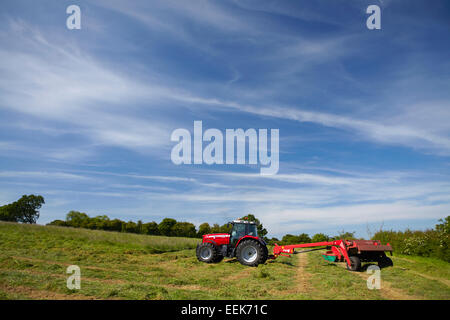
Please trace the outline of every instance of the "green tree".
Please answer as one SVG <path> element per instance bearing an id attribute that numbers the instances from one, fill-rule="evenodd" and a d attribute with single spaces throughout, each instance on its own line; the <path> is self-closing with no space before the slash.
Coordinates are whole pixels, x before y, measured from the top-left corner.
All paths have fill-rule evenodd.
<path id="1" fill-rule="evenodd" d="M 329 237 L 326 235 L 322 233 L 318 233 L 316 234 L 312 237 L 311 242 L 322 242 L 329 241 Z"/>
<path id="2" fill-rule="evenodd" d="M 249 214 L 241 218 L 241 220 L 245 220 L 252 221 L 256 222 L 257 226 L 258 236 L 267 240 L 266 236 L 268 232 L 263 226 L 259 219 L 257 219 L 253 214 Z"/>
<path id="3" fill-rule="evenodd" d="M 35 224 L 39 216 L 39 210 L 45 202 L 44 198 L 39 195 L 23 195 L 20 199 L 10 204 L 0 207 L 0 220 L 26 223 Z"/>
<path id="4" fill-rule="evenodd" d="M 220 229 L 220 233 L 231 233 L 232 225 L 227 223 L 225 224 L 221 226 L 220 225 L 219 231 Z"/>
<path id="5" fill-rule="evenodd" d="M 298 240 L 299 242 L 297 243 L 310 243 L 311 241 L 311 239 L 308 234 L 304 233 L 303 233 L 298 236 Z"/>
<path id="6" fill-rule="evenodd" d="M 280 241 L 278 238 L 274 237 L 270 239 L 266 242 L 270 245 L 274 245 L 276 242 L 277 244 L 281 242 Z"/>
<path id="7" fill-rule="evenodd" d="M 335 240 L 341 240 L 339 239 L 346 240 L 354 240 L 356 239 L 354 234 L 356 233 L 354 232 L 347 232 L 343 230 L 341 231 L 340 231 L 338 235 L 332 238 Z"/>
<path id="8" fill-rule="evenodd" d="M 172 234 L 172 230 L 173 226 L 178 222 L 174 219 L 170 218 L 164 218 L 158 226 L 159 233 L 162 235 L 167 236 L 171 236 Z"/>
<path id="9" fill-rule="evenodd" d="M 121 232 L 125 223 L 125 222 L 119 219 L 115 219 L 108 221 L 108 222 L 106 226 L 106 230 L 113 231 Z"/>
<path id="10" fill-rule="evenodd" d="M 436 249 L 436 256 L 441 259 L 445 261 L 450 262 L 450 216 L 448 216 L 444 219 L 441 219 L 438 221 L 442 223 L 436 225 L 436 229 L 438 240 L 438 245 Z"/>
<path id="11" fill-rule="evenodd" d="M 143 233 L 149 235 L 157 235 L 159 234 L 158 225 L 157 223 L 153 221 L 154 222 L 145 223 L 142 225 Z"/>
<path id="12" fill-rule="evenodd" d="M 284 235 L 281 241 L 281 243 L 285 245 L 290 244 L 294 244 L 299 243 L 300 240 L 299 237 L 291 234 L 287 234 L 285 235 Z"/>
<path id="13" fill-rule="evenodd" d="M 196 233 L 195 225 L 191 223 L 187 222 L 177 222 L 172 228 L 172 232 L 170 233 L 174 236 L 185 237 L 195 237 L 197 232 Z"/>
<path id="14" fill-rule="evenodd" d="M 102 216 L 97 216 L 93 218 L 88 218 L 87 227 L 90 229 L 103 230 L 107 230 L 108 228 L 109 222 L 109 218 L 105 215 L 100 215 Z"/>
<path id="15" fill-rule="evenodd" d="M 76 227 L 82 227 L 87 225 L 90 219 L 90 217 L 85 213 L 80 212 L 76 211 L 70 211 L 66 216 L 66 221 L 69 226 Z"/>
<path id="16" fill-rule="evenodd" d="M 203 235 L 211 233 L 211 228 L 209 224 L 210 223 L 202 223 L 199 227 L 198 232 L 198 236 L 203 236 Z"/>
<path id="17" fill-rule="evenodd" d="M 137 230 L 136 232 L 140 234 L 144 233 L 143 232 L 143 222 L 140 220 L 138 220 L 137 225 Z"/>
<path id="18" fill-rule="evenodd" d="M 6 204 L 8 205 L 1 206 L 0 209 L 0 220 L 3 221 L 8 221 L 17 222 L 17 218 L 15 215 L 14 209 L 12 204 Z"/>
<path id="19" fill-rule="evenodd" d="M 439 219 L 439 223 L 440 221 L 441 223 L 436 225 L 436 231 L 442 234 L 446 235 L 450 235 L 450 216 L 448 216 L 444 219 Z"/>
<path id="20" fill-rule="evenodd" d="M 123 232 L 132 233 L 138 233 L 137 225 L 136 223 L 132 221 L 129 221 L 122 225 L 122 230 Z"/>
<path id="21" fill-rule="evenodd" d="M 67 225 L 66 221 L 60 220 L 55 220 L 51 222 L 46 225 L 57 226 L 65 226 L 63 227 L 67 226 Z"/>
<path id="22" fill-rule="evenodd" d="M 220 228 L 219 224 L 215 223 L 215 225 L 214 223 L 211 229 L 211 233 L 221 233 L 221 226 Z"/>

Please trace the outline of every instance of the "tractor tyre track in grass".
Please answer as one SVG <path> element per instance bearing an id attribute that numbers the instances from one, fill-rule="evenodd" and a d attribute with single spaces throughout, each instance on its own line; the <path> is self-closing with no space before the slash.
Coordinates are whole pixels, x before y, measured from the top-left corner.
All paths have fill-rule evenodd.
<path id="1" fill-rule="evenodd" d="M 309 281 L 311 275 L 307 272 L 306 268 L 308 264 L 308 254 L 306 253 L 302 253 L 304 254 L 299 254 L 298 259 L 298 264 L 297 277 L 296 275 L 297 281 L 297 291 L 300 293 L 304 294 L 310 291 L 311 287 Z"/>
<path id="2" fill-rule="evenodd" d="M 437 281 L 449 287 L 450 287 L 450 280 L 445 279 L 431 276 L 418 272 L 410 270 L 406 270 L 406 272 L 411 273 L 418 276 L 425 278 L 429 280 L 432 280 Z"/>

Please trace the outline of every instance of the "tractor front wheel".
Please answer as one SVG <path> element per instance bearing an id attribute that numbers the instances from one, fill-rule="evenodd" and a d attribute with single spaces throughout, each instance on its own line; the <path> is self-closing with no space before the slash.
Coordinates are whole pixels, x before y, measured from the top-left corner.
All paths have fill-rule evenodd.
<path id="1" fill-rule="evenodd" d="M 196 255 L 199 261 L 207 263 L 213 263 L 221 261 L 222 259 L 219 260 L 219 256 L 222 256 L 217 252 L 217 248 L 211 243 L 205 242 L 207 243 L 200 243 L 197 247 L 196 251 Z"/>
<path id="2" fill-rule="evenodd" d="M 257 241 L 253 240 L 247 240 L 241 243 L 240 243 L 236 250 L 236 256 L 239 262 L 244 265 L 251 266 L 257 266 L 264 263 L 267 259 L 266 248 L 261 244 Z"/>

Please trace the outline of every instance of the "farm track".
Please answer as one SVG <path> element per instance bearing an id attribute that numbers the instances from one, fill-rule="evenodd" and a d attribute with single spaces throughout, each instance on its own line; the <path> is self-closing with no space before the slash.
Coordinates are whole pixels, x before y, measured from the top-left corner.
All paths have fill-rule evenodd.
<path id="1" fill-rule="evenodd" d="M 311 286 L 310 285 L 309 280 L 311 276 L 307 271 L 306 268 L 308 264 L 308 254 L 299 254 L 298 258 L 299 262 L 298 261 L 297 276 L 297 280 L 298 284 L 296 290 L 300 293 L 307 293 L 311 290 Z"/>

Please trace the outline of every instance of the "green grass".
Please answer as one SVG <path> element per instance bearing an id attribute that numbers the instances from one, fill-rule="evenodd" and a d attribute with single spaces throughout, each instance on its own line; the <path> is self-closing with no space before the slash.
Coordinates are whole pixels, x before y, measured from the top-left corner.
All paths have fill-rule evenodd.
<path id="1" fill-rule="evenodd" d="M 393 256 L 395 267 L 383 270 L 383 279 L 389 282 L 393 288 L 399 289 L 406 293 L 421 299 L 439 299 L 450 300 L 450 264 L 441 260 L 430 258 L 403 256 Z"/>
<path id="2" fill-rule="evenodd" d="M 323 260 L 318 252 L 297 255 L 292 258 L 280 257 L 256 268 L 242 266 L 234 259 L 226 259 L 217 265 L 197 262 L 194 249 L 199 239 L 161 237 L 58 227 L 14 224 L 0 222 L 0 299 L 220 299 L 386 299 L 391 297 L 384 290 L 368 290 L 366 286 L 367 273 L 351 273 L 340 264 L 329 263 Z M 449 287 L 444 282 L 449 279 L 449 264 L 437 260 L 406 257 L 394 257 L 395 267 L 382 270 L 382 280 L 388 282 L 393 290 L 422 299 L 450 299 Z M 81 267 L 81 290 L 69 290 L 66 286 L 66 267 L 73 264 Z M 299 259 L 307 258 L 308 262 L 301 264 Z"/>
<path id="3" fill-rule="evenodd" d="M 313 252 L 308 255 L 309 262 L 305 270 L 311 275 L 310 281 L 312 286 L 311 295 L 310 297 L 316 299 L 337 299 L 341 300 L 360 299 L 374 299 L 378 300 L 384 298 L 379 290 L 369 290 L 367 287 L 366 280 L 369 275 L 366 277 L 362 277 L 360 273 L 350 272 L 345 268 L 343 263 L 331 263 L 324 260 L 319 252 Z"/>

